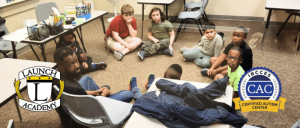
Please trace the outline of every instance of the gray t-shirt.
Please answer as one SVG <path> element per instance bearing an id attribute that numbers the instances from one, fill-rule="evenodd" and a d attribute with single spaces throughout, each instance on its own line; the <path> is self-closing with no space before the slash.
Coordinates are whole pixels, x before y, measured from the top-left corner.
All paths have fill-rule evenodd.
<path id="1" fill-rule="evenodd" d="M 221 50 L 223 46 L 223 41 L 221 36 L 217 34 L 216 34 L 214 38 L 210 40 L 206 38 L 206 36 L 204 35 L 201 40 L 202 41 L 198 43 L 195 47 L 199 48 L 202 52 L 203 53 L 208 56 L 214 57 L 218 57 L 221 53 Z"/>
<path id="2" fill-rule="evenodd" d="M 153 37 L 159 40 L 166 38 L 170 38 L 169 33 L 170 32 L 174 30 L 173 27 L 173 26 L 168 20 L 164 20 L 164 21 L 158 24 L 156 24 L 156 23 L 152 21 L 149 25 L 148 28 L 148 32 L 151 32 Z"/>

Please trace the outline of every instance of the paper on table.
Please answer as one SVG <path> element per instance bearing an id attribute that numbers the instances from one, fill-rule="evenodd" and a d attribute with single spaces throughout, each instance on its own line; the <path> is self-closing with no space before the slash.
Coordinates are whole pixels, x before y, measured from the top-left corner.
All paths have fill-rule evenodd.
<path id="1" fill-rule="evenodd" d="M 19 42 L 27 38 L 28 36 L 27 28 L 24 28 L 20 29 L 14 32 L 4 36 L 3 37 L 4 40 Z"/>
<path id="2" fill-rule="evenodd" d="M 64 25 L 64 27 L 63 25 L 64 29 L 73 29 L 75 27 L 71 25 Z"/>

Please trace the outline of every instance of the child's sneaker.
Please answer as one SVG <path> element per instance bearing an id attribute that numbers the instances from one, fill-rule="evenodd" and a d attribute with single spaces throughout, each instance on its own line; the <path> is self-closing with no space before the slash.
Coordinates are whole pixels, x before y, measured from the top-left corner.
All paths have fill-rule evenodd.
<path id="1" fill-rule="evenodd" d="M 201 70 L 200 73 L 204 76 L 208 76 L 207 71 L 210 69 L 207 68 L 205 68 Z"/>
<path id="2" fill-rule="evenodd" d="M 147 91 L 153 82 L 155 78 L 155 75 L 152 73 L 148 75 L 148 79 L 146 84 L 145 85 L 145 89 L 146 87 Z"/>
<path id="3" fill-rule="evenodd" d="M 169 49 L 165 49 L 163 53 L 163 54 L 173 56 L 173 50 Z"/>
<path id="4" fill-rule="evenodd" d="M 107 66 L 108 65 L 104 62 L 99 62 L 101 63 L 91 63 L 91 65 L 94 69 L 95 70 L 104 70 Z"/>
<path id="5" fill-rule="evenodd" d="M 116 51 L 114 51 L 114 56 L 117 60 L 121 61 L 123 57 L 124 56 L 122 52 Z"/>
<path id="6" fill-rule="evenodd" d="M 137 87 L 137 82 L 136 77 L 131 77 L 129 81 L 129 88 L 130 92 L 133 88 Z"/>
<path id="7" fill-rule="evenodd" d="M 141 51 L 139 52 L 138 53 L 139 59 L 142 61 L 146 56 L 146 52 L 145 51 Z"/>

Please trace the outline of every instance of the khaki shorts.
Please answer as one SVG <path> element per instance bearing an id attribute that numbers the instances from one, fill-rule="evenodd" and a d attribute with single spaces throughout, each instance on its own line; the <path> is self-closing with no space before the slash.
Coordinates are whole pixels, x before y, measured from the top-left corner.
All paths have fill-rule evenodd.
<path id="1" fill-rule="evenodd" d="M 110 49 L 110 50 L 114 51 L 113 48 L 113 47 L 116 43 L 117 44 L 123 45 L 121 44 L 111 37 L 108 37 L 107 40 L 107 44 Z M 123 39 L 125 42 L 126 42 L 132 37 L 129 36 Z"/>

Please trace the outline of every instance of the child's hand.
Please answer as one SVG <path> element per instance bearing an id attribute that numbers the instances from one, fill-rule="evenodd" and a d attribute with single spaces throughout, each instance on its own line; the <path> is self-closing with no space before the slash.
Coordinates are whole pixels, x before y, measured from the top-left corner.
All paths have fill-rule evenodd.
<path id="1" fill-rule="evenodd" d="M 173 50 L 172 46 L 170 45 L 169 44 L 169 49 L 172 50 Z"/>
<path id="2" fill-rule="evenodd" d="M 213 71 L 213 69 L 211 67 L 207 72 L 208 76 L 210 76 Z"/>
<path id="3" fill-rule="evenodd" d="M 73 36 L 72 42 L 76 41 L 75 40 L 75 38 Z"/>
<path id="4" fill-rule="evenodd" d="M 133 50 L 134 47 L 132 45 L 128 44 L 127 43 L 126 48 L 130 49 L 128 50 Z"/>
<path id="5" fill-rule="evenodd" d="M 83 62 L 82 65 L 84 68 L 85 69 L 89 68 L 88 67 L 88 64 L 85 62 Z"/>
<path id="6" fill-rule="evenodd" d="M 215 70 L 212 71 L 210 76 L 213 77 L 211 76 L 215 76 L 219 73 Z"/>
<path id="7" fill-rule="evenodd" d="M 158 39 L 154 39 L 153 43 L 154 42 L 155 44 L 160 41 Z"/>
<path id="8" fill-rule="evenodd" d="M 131 18 L 130 20 L 129 18 L 126 22 L 127 24 L 131 24 L 131 23 L 133 19 Z"/>
<path id="9" fill-rule="evenodd" d="M 105 97 L 110 95 L 111 94 L 109 89 L 105 87 L 104 86 L 101 94 L 101 96 L 104 96 Z"/>

